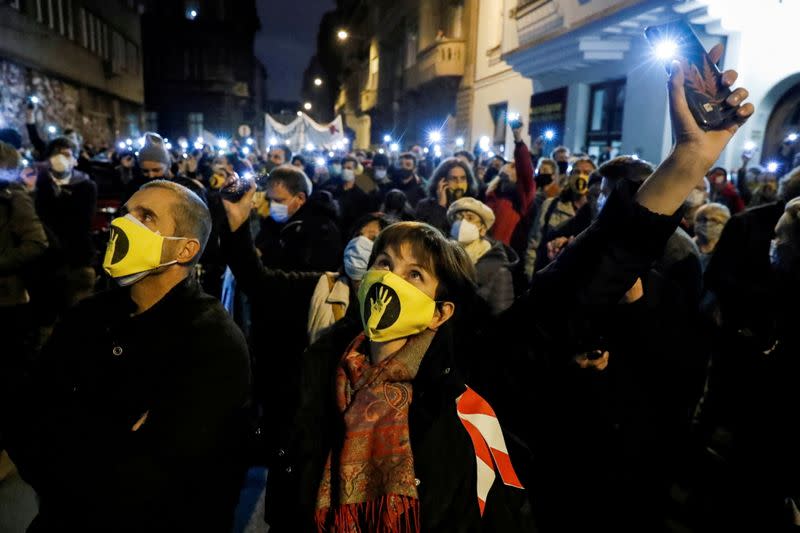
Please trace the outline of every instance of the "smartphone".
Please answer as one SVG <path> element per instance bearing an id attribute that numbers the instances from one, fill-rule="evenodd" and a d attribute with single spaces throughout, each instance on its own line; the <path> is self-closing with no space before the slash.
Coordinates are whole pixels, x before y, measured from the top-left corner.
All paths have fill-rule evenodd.
<path id="1" fill-rule="evenodd" d="M 647 40 L 665 64 L 668 74 L 672 60 L 677 60 L 682 63 L 685 71 L 685 92 L 689 107 L 698 125 L 705 130 L 719 129 L 736 118 L 736 108 L 726 104 L 725 101 L 732 91 L 722 84 L 722 73 L 711 60 L 699 39 L 687 22 L 680 20 L 660 25 L 646 28 L 644 33 Z"/>
<path id="2" fill-rule="evenodd" d="M 522 124 L 519 113 L 507 113 L 507 122 L 510 128 L 513 129 L 521 128 Z"/>

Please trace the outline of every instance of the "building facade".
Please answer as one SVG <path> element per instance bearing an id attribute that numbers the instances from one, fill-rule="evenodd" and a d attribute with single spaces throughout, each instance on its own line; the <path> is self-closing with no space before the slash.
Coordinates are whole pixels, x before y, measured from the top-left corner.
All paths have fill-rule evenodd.
<path id="1" fill-rule="evenodd" d="M 219 0 L 152 0 L 147 3 L 142 22 L 145 79 L 146 127 L 172 138 L 183 136 L 195 138 L 207 131 L 221 137 L 233 137 L 241 125 L 248 125 L 253 132 L 263 129 L 263 114 L 266 108 L 266 69 L 254 55 L 254 37 L 260 26 L 254 0 L 230 2 Z"/>
<path id="2" fill-rule="evenodd" d="M 116 138 L 137 135 L 140 130 L 144 100 L 139 3 L 132 0 L 10 0 L 0 3 L 0 127 L 13 127 L 20 132 L 24 131 L 25 106 L 29 97 L 36 96 L 39 100 L 38 120 L 45 128 L 43 134 L 57 135 L 61 129 L 73 128 L 82 134 L 86 142 L 99 146 L 110 143 Z"/>
<path id="3" fill-rule="evenodd" d="M 344 115 L 346 124 L 355 134 L 355 146 L 364 148 L 381 144 L 387 135 L 402 145 L 435 146 L 430 137 L 431 132 L 441 132 L 443 146 L 452 149 L 460 147 L 460 142 L 468 149 L 486 135 L 496 151 L 511 150 L 511 132 L 505 127 L 507 111 L 527 114 L 533 85 L 501 59 L 501 39 L 513 41 L 514 33 L 502 29 L 510 23 L 511 0 L 421 0 L 401 2 L 379 0 L 368 2 L 358 1 L 342 2 L 336 14 L 325 18 L 321 27 L 320 43 L 338 47 L 340 57 L 321 62 L 323 67 L 337 61 L 341 63 L 339 76 L 340 88 L 334 109 Z M 321 34 L 326 30 L 332 37 L 342 29 L 348 31 L 348 39 L 338 42 Z M 331 19 L 340 21 L 337 27 Z"/>
<path id="4" fill-rule="evenodd" d="M 512 11 L 512 24 L 504 27 L 516 35 L 504 44 L 501 57 L 519 73 L 534 80 L 535 94 L 531 111 L 534 134 L 547 128 L 555 132 L 554 142 L 597 155 L 608 145 L 613 152 L 635 153 L 657 163 L 667 154 L 672 142 L 665 89 L 666 75 L 663 64 L 655 60 L 643 36 L 644 27 L 680 18 L 689 22 L 707 48 L 721 42 L 727 48 L 720 67 L 740 71 L 739 83 L 748 88 L 757 112 L 722 155 L 719 164 L 734 169 L 746 144 L 752 142 L 757 148 L 756 158 L 765 163 L 773 157 L 785 137 L 800 128 L 800 62 L 791 56 L 794 28 L 800 17 L 800 3 L 777 0 L 759 0 L 757 7 L 746 0 L 529 0 L 520 2 Z"/>

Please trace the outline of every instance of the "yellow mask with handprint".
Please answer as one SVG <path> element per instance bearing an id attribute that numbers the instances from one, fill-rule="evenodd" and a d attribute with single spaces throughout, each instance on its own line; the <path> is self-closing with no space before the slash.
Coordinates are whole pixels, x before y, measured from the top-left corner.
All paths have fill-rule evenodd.
<path id="1" fill-rule="evenodd" d="M 436 304 L 434 300 L 417 288 L 392 272 L 384 270 L 370 270 L 365 274 L 359 289 L 358 297 L 364 331 L 369 340 L 380 342 L 386 342 L 417 334 L 427 329 L 434 316 Z"/>

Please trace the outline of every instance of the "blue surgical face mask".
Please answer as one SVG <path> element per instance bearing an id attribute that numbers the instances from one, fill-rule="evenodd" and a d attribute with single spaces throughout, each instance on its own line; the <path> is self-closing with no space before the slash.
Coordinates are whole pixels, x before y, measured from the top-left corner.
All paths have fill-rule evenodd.
<path id="1" fill-rule="evenodd" d="M 342 165 L 340 164 L 332 164 L 330 167 L 330 174 L 334 176 L 338 176 L 341 175 L 342 171 Z"/>
<path id="2" fill-rule="evenodd" d="M 273 202 L 270 206 L 270 216 L 274 221 L 278 223 L 282 223 L 286 222 L 289 218 L 288 207 L 287 205 Z"/>

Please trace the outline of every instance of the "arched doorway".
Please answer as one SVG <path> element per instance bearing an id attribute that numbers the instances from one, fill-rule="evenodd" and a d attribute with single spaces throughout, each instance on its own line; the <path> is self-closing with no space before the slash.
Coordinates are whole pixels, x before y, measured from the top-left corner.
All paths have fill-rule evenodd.
<path id="1" fill-rule="evenodd" d="M 764 137 L 763 154 L 765 160 L 781 162 L 782 166 L 779 172 L 784 173 L 790 170 L 794 156 L 800 153 L 800 83 L 796 83 L 785 92 L 776 103 L 770 115 Z M 792 133 L 798 134 L 798 137 L 787 150 L 781 150 L 781 146 Z"/>

